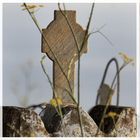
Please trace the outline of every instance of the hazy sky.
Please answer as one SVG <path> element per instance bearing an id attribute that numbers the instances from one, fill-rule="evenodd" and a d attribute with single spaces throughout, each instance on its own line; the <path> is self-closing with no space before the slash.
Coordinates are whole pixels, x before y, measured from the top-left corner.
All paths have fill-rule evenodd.
<path id="1" fill-rule="evenodd" d="M 28 105 L 35 104 L 46 101 L 49 102 L 52 96 L 52 92 L 49 84 L 43 72 L 40 64 L 40 60 L 43 54 L 41 52 L 41 36 L 38 30 L 31 19 L 27 12 L 21 10 L 20 4 L 3 4 L 3 73 L 3 105 L 20 105 L 17 99 L 19 99 L 14 95 L 14 91 L 21 96 L 24 96 L 26 91 L 25 86 L 28 82 L 33 84 L 33 88 L 32 92 L 29 96 L 29 100 Z M 123 52 L 127 54 L 135 59 L 136 53 L 136 4 L 107 4 L 96 4 L 95 7 L 92 21 L 90 31 L 94 31 L 104 25 L 105 25 L 101 31 L 113 42 L 113 46 L 109 44 L 107 40 L 104 37 L 97 33 L 91 36 L 88 42 L 88 53 L 83 55 L 81 61 L 81 106 L 87 110 L 92 107 L 95 103 L 96 95 L 103 75 L 104 69 L 107 63 L 112 57 L 116 57 L 118 60 L 120 65 L 122 64 L 122 60 L 118 54 L 119 52 Z M 136 70 L 135 66 L 130 65 L 125 68 L 121 73 L 121 77 L 120 82 L 121 86 L 120 93 L 120 106 L 136 106 Z M 66 4 L 66 9 L 76 10 L 77 23 L 79 23 L 85 29 L 88 20 L 91 4 L 82 4 Z M 54 12 L 55 9 L 58 9 L 57 4 L 45 4 L 45 7 L 39 10 L 36 14 L 36 16 L 40 24 L 41 28 L 46 28 L 49 23 L 53 20 Z M 110 68 L 106 81 L 106 83 L 110 84 L 113 78 L 115 71 L 113 64 Z M 52 63 L 47 59 L 47 70 L 51 76 L 52 74 Z M 31 72 L 30 77 L 27 82 L 25 77 L 26 71 Z M 116 100 L 114 97 L 114 101 Z"/>

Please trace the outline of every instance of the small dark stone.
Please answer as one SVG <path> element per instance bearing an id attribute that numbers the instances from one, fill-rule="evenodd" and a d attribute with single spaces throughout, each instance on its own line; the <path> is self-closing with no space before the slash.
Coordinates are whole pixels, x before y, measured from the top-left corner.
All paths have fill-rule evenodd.
<path id="1" fill-rule="evenodd" d="M 40 114 L 40 116 L 44 124 L 46 129 L 49 133 L 56 132 L 59 128 L 61 120 L 61 118 L 57 111 L 55 107 L 50 104 L 47 104 L 45 109 L 42 110 Z"/>
<path id="2" fill-rule="evenodd" d="M 57 110 L 57 108 L 56 108 L 50 104 L 47 104 L 45 109 L 42 110 L 40 114 L 40 116 L 45 126 L 46 130 L 50 133 L 57 132 L 59 130 L 61 123 L 61 117 Z M 69 112 L 72 108 L 68 106 L 65 107 L 61 106 L 61 110 L 63 115 L 63 118 L 68 112 L 69 114 Z"/>

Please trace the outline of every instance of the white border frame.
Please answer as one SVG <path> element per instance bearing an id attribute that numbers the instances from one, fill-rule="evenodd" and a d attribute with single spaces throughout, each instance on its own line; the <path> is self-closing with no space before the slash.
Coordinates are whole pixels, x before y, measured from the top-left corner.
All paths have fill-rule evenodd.
<path id="1" fill-rule="evenodd" d="M 137 105 L 136 111 L 137 109 L 137 115 L 139 115 L 140 117 L 140 105 L 139 101 L 140 97 L 140 88 L 139 90 L 140 82 L 140 73 L 139 75 L 140 69 L 140 51 L 139 47 L 140 47 L 139 41 L 140 33 L 140 26 L 139 28 L 140 20 L 140 1 L 138 0 L 19 0 L 1 0 L 0 3 L 0 15 L 1 13 L 0 20 L 0 26 L 1 24 L 0 33 L 0 46 L 1 44 L 0 51 L 0 115 L 2 115 L 2 111 L 1 107 L 2 105 L 2 101 L 3 83 L 3 51 L 2 40 L 3 42 L 2 33 L 2 28 L 3 26 L 2 21 L 3 15 L 3 11 L 2 7 L 3 3 L 20 3 L 24 2 L 31 3 L 59 3 L 57 2 L 64 3 L 93 3 L 91 2 L 100 3 L 136 3 L 136 13 L 137 17 L 136 32 L 137 37 L 136 54 L 136 83 Z M 138 123 L 137 124 L 138 128 L 137 129 L 137 138 L 135 138 L 136 140 L 139 136 L 140 138 L 140 127 Z M 2 135 L 2 120 L 0 116 L 0 138 Z M 7 139 L 27 139 L 25 138 L 6 138 Z M 72 139 L 84 139 L 82 138 L 69 138 Z M 46 140 L 46 138 L 38 138 L 41 139 L 42 139 Z M 97 138 L 89 138 L 92 139 L 99 139 Z M 120 138 L 123 139 L 129 139 L 127 138 Z M 47 139 L 54 139 L 52 138 L 48 138 Z M 105 138 L 99 138 L 102 139 L 107 139 Z M 61 138 L 56 138 L 59 139 L 63 139 Z M 4 138 L 2 138 L 2 139 L 6 139 Z M 112 139 L 114 138 L 109 138 Z"/>
<path id="2" fill-rule="evenodd" d="M 139 43 L 140 37 L 140 2 L 137 2 L 136 9 L 137 18 L 135 19 L 137 19 L 136 30 L 137 30 L 136 35 L 137 35 L 136 37 L 137 41 L 136 44 L 137 42 L 136 49 L 136 85 L 137 99 L 137 105 L 136 103 L 137 107 L 136 105 L 137 109 L 137 114 L 139 117 L 139 119 L 137 116 L 137 136 L 140 137 L 140 127 L 138 121 L 140 121 L 140 111 L 139 112 L 140 108 L 140 101 L 139 103 L 140 95 L 140 88 L 139 90 L 140 82 L 140 72 L 139 74 L 140 70 L 140 47 L 139 49 L 140 45 Z"/>

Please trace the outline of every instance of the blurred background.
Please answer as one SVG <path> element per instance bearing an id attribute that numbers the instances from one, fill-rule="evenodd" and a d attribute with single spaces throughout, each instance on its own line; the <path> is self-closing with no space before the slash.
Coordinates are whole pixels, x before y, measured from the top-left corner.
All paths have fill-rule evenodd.
<path id="1" fill-rule="evenodd" d="M 41 36 L 37 28 L 34 24 L 29 15 L 27 11 L 23 11 L 20 3 L 16 4 L 17 3 L 8 4 L 4 3 L 3 6 L 3 105 L 18 106 L 26 106 L 43 102 L 49 102 L 52 97 L 52 92 L 51 88 L 41 67 L 40 62 L 41 58 L 43 55 L 41 52 Z M 122 4 L 124 3 L 111 4 L 107 3 L 103 4 L 95 4 L 93 16 L 90 28 L 90 32 L 97 31 L 100 27 L 105 26 L 100 30 L 111 42 L 111 43 L 100 34 L 96 33 L 91 36 L 88 42 L 88 53 L 83 55 L 81 59 L 81 105 L 85 110 L 89 110 L 95 103 L 98 88 L 102 79 L 103 74 L 105 67 L 107 63 L 112 57 L 116 57 L 118 60 L 121 66 L 123 62 L 118 53 L 122 52 L 127 54 L 136 60 L 136 5 L 131 3 L 132 4 Z M 136 66 L 129 65 L 123 69 L 120 75 L 120 106 L 129 106 L 136 107 Z M 90 12 L 91 4 L 82 4 L 79 3 L 75 4 L 65 4 L 67 10 L 76 10 L 76 18 L 77 22 L 84 28 L 86 28 Z M 53 20 L 54 16 L 54 10 L 58 9 L 58 4 L 42 4 L 45 6 L 39 10 L 35 14 L 41 28 L 46 28 L 49 23 Z M 106 83 L 111 84 L 112 81 L 115 74 L 115 69 L 114 65 L 112 65 L 107 76 Z M 52 63 L 48 58 L 46 61 L 46 69 L 52 79 Z M 116 97 L 114 94 L 113 103 L 114 105 L 116 102 Z M 75 89 L 77 85 L 77 82 L 75 82 Z"/>

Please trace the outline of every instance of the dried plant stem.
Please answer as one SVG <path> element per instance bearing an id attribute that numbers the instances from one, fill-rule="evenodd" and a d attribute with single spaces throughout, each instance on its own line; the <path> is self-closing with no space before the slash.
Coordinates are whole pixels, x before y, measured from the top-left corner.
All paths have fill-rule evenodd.
<path id="1" fill-rule="evenodd" d="M 60 5 L 58 5 L 61 12 L 65 18 L 70 29 L 74 38 L 76 44 L 78 56 L 78 101 L 77 106 L 79 119 L 81 131 L 82 136 L 84 136 L 84 132 L 82 126 L 82 120 L 80 112 L 80 51 L 81 53 L 83 46 L 84 48 L 84 45 L 87 40 L 88 32 L 91 21 L 92 16 L 94 7 L 94 3 L 93 2 L 92 8 L 90 14 L 89 20 L 87 26 L 85 34 L 81 47 L 80 48 L 78 43 L 72 27 L 66 15 L 65 16 L 65 12 L 63 13 L 60 7 Z M 42 31 L 39 26 L 35 17 L 30 11 L 27 6 L 25 2 L 24 5 L 32 19 L 40 32 L 42 36 L 50 51 L 54 57 L 55 60 L 62 72 L 67 81 L 68 85 L 70 89 L 70 92 L 67 93 L 71 95 L 72 94 L 72 90 L 69 80 L 67 76 L 63 70 L 60 63 L 59 62 L 57 58 L 51 49 L 51 48 L 48 42 L 42 32 Z M 54 92 L 54 86 L 53 88 L 52 82 L 51 82 L 49 77 L 45 70 L 43 64 L 42 66 L 43 70 L 45 73 L 51 86 Z M 64 7 L 66 6 L 64 5 L 63 5 Z M 75 103 L 75 100 L 74 101 Z"/>
<path id="2" fill-rule="evenodd" d="M 61 66 L 61 65 L 56 56 L 52 50 L 46 38 L 42 32 L 42 31 L 35 17 L 30 11 L 27 6 L 25 2 L 24 5 L 32 19 L 39 31 L 43 38 L 49 49 L 53 56 L 61 71 L 64 76 L 65 77 L 69 87 L 70 91 L 71 92 L 67 94 L 71 94 L 70 93 L 72 94 L 72 89 L 68 78 L 66 74 Z"/>
<path id="3" fill-rule="evenodd" d="M 89 35 L 88 36 L 89 32 L 89 29 L 91 22 L 93 14 L 94 6 L 95 8 L 95 3 L 93 3 L 91 9 L 89 18 L 86 29 L 84 38 L 82 44 L 80 48 L 80 50 L 81 52 L 83 48 L 88 39 Z"/>
<path id="4" fill-rule="evenodd" d="M 91 22 L 92 17 L 95 4 L 96 3 L 93 3 L 91 9 L 89 19 L 87 25 L 86 30 L 82 44 L 80 48 L 79 54 L 78 57 L 78 103 L 80 106 L 80 53 L 82 50 L 84 46 L 87 41 L 88 37 L 87 39 L 88 35 L 89 29 Z"/>
<path id="5" fill-rule="evenodd" d="M 43 56 L 40 62 L 42 67 L 43 71 L 47 77 L 49 83 L 52 89 L 53 90 L 54 90 L 53 94 L 55 95 L 53 95 L 54 97 L 54 98 L 56 101 L 58 108 L 58 110 L 61 116 L 63 117 L 61 109 L 59 104 L 56 98 L 57 98 L 57 94 L 56 91 L 55 91 L 52 83 L 48 74 L 45 69 L 44 65 L 43 64 L 43 60 L 44 60 L 46 56 L 47 55 Z"/>
<path id="6" fill-rule="evenodd" d="M 99 130 L 100 128 L 101 130 L 101 125 L 103 124 L 105 116 L 106 116 L 106 114 L 109 104 L 110 106 L 110 102 L 111 100 L 113 95 L 110 95 L 104 110 L 103 113 L 99 126 L 95 135 L 96 136 L 98 136 Z"/>
<path id="7" fill-rule="evenodd" d="M 79 45 L 74 32 L 72 27 L 65 13 L 65 12 L 62 11 L 59 3 L 58 2 L 58 6 L 61 13 L 64 17 L 67 23 L 68 27 L 69 27 L 75 42 L 77 50 L 78 64 L 78 98 L 77 109 L 78 113 L 79 123 L 81 131 L 81 136 L 84 137 L 84 132 L 82 123 L 82 119 L 80 111 L 80 52 Z"/>
<path id="8" fill-rule="evenodd" d="M 118 90 L 117 97 L 117 107 L 119 104 L 119 89 L 120 85 L 119 78 L 120 71 L 122 69 L 119 69 L 119 67 L 118 62 L 116 58 L 112 58 L 107 64 L 107 67 L 106 67 L 104 75 L 100 86 L 101 88 L 102 83 L 103 85 L 104 79 L 105 78 L 109 65 L 112 64 L 110 63 L 114 61 L 115 62 L 117 71 L 114 77 L 111 85 L 111 89 L 113 89 L 113 86 L 116 87 L 114 86 L 116 78 L 118 77 L 118 82 L 117 80 L 118 84 L 118 85 L 117 89 L 118 87 L 117 92 Z M 107 101 L 107 103 L 103 112 L 103 113 L 99 126 L 97 130 L 97 132 L 95 136 L 97 136 L 100 128 L 101 128 L 102 124 L 103 124 L 104 118 L 105 118 L 108 107 L 109 106 L 112 99 L 113 94 L 109 93 L 111 92 L 110 90 L 108 94 L 110 95 Z M 97 104 L 97 99 L 96 102 Z"/>
<path id="9" fill-rule="evenodd" d="M 53 93 L 54 98 L 56 102 L 57 106 L 56 108 L 61 118 L 62 126 L 63 132 L 65 136 L 65 130 L 63 126 L 63 114 L 60 106 L 57 99 L 57 95 L 52 83 L 48 74 L 45 69 L 44 65 L 43 64 L 43 60 L 45 59 L 46 55 L 44 55 L 41 60 L 40 62 L 43 70 L 45 74 L 47 77 L 49 83 L 51 87 L 54 92 Z"/>
<path id="10" fill-rule="evenodd" d="M 98 33 L 106 39 L 111 46 L 115 46 L 114 45 L 110 39 L 103 33 L 102 34 L 101 29 L 106 25 L 104 25 L 97 30 L 88 34 L 88 37 L 93 34 Z"/>
<path id="11" fill-rule="evenodd" d="M 78 62 L 78 67 L 77 71 L 78 77 L 78 88 L 77 86 L 78 90 L 77 88 L 78 96 L 78 103 L 77 107 L 79 119 L 80 129 L 81 127 L 81 132 L 82 136 L 84 136 L 84 132 L 82 124 L 82 119 L 80 111 L 80 54 L 84 46 L 87 41 L 87 38 L 90 25 L 93 13 L 94 6 L 94 2 L 92 5 L 92 6 L 89 19 L 88 22 L 86 30 L 82 44 L 79 48 L 79 45 L 77 39 L 73 30 L 72 26 L 69 21 L 66 14 L 64 14 L 66 13 L 62 11 L 59 2 L 58 5 L 59 9 L 64 17 L 71 32 L 73 36 L 76 46 L 77 50 Z"/>
<path id="12" fill-rule="evenodd" d="M 120 73 L 123 69 L 125 67 L 130 63 L 131 63 L 131 61 L 127 63 L 124 62 L 122 65 L 117 71 L 115 75 L 111 85 L 111 90 L 114 86 L 115 89 L 116 84 L 115 86 L 115 81 L 118 76 L 119 79 L 119 75 Z M 113 95 L 111 95 L 108 100 L 104 110 L 102 118 L 97 131 L 96 136 L 98 135 L 99 129 L 100 129 L 106 114 L 108 107 Z M 117 103 L 117 107 L 119 104 L 119 89 L 118 90 L 118 92 L 117 97 L 118 95 L 117 100 L 118 98 Z M 118 88 L 119 88 L 120 84 L 118 79 Z M 118 66 L 117 65 L 117 67 L 118 67 Z M 114 125 L 115 127 L 115 124 Z"/>
<path id="13" fill-rule="evenodd" d="M 44 65 L 43 64 L 44 58 L 45 60 L 46 55 L 44 55 L 41 60 L 41 62 L 40 60 L 41 66 L 43 70 L 43 71 L 45 74 L 52 89 L 53 91 L 54 89 L 54 88 L 50 78 L 48 74 L 45 69 Z M 52 93 L 55 94 L 55 91 Z M 54 96 L 55 96 L 55 95 L 54 94 Z"/>

